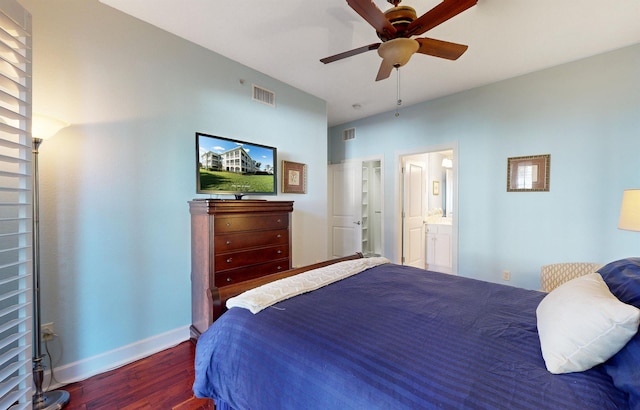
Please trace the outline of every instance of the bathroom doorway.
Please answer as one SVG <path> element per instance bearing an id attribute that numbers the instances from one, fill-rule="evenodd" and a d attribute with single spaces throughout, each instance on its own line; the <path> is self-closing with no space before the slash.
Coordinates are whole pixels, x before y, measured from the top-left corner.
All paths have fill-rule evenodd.
<path id="1" fill-rule="evenodd" d="M 401 225 L 400 246 L 402 263 L 408 265 L 445 273 L 457 274 L 457 251 L 458 247 L 457 228 L 457 171 L 458 167 L 457 146 L 453 144 L 427 149 L 421 152 L 407 154 L 400 156 L 401 170 Z"/>

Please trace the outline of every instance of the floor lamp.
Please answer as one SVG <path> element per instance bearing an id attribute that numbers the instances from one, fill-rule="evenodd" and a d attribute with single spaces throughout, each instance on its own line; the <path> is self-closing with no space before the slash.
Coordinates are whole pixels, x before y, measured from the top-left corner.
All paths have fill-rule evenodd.
<path id="1" fill-rule="evenodd" d="M 40 300 L 40 247 L 39 224 L 39 184 L 38 159 L 39 147 L 43 140 L 40 138 L 33 138 L 32 142 L 33 150 L 33 248 L 33 378 L 35 391 L 33 397 L 33 409 L 62 409 L 69 401 L 70 397 L 69 393 L 63 390 L 59 390 L 43 393 L 42 388 L 44 376 L 44 370 L 42 364 L 43 356 L 41 352 L 41 319 L 40 315 L 41 311 Z M 54 135 L 62 126 L 52 127 L 48 125 L 49 135 Z"/>

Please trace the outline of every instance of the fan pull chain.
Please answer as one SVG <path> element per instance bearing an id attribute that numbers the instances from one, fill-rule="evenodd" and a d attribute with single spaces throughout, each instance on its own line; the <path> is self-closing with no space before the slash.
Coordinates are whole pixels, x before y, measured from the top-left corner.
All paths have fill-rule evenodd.
<path id="1" fill-rule="evenodd" d="M 399 67 L 394 67 L 396 68 L 397 78 L 397 104 L 396 108 L 395 117 L 397 117 L 401 114 L 399 114 L 399 109 L 402 104 L 402 102 L 400 94 L 400 74 Z"/>

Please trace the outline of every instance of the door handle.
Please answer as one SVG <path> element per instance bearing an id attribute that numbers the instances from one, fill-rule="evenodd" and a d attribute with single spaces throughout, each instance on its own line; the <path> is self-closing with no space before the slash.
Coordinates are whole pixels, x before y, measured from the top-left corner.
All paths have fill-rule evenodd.
<path id="1" fill-rule="evenodd" d="M 357 221 L 352 223 L 355 223 L 353 224 L 361 225 L 361 221 Z"/>

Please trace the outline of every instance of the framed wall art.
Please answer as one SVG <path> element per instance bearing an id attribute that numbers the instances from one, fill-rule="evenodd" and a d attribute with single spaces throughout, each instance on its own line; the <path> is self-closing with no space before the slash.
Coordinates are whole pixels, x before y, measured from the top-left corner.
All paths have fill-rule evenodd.
<path id="1" fill-rule="evenodd" d="M 438 181 L 433 181 L 432 188 L 432 193 L 435 197 L 435 195 L 439 195 L 440 191 L 440 182 Z"/>
<path id="2" fill-rule="evenodd" d="M 507 171 L 507 192 L 526 192 L 549 191 L 550 175 L 550 154 L 540 155 L 518 157 L 512 157 L 508 158 Z"/>
<path id="3" fill-rule="evenodd" d="M 306 171 L 306 164 L 287 161 L 282 160 L 282 193 L 299 193 L 303 194 L 306 193 L 306 182 L 307 178 Z"/>

